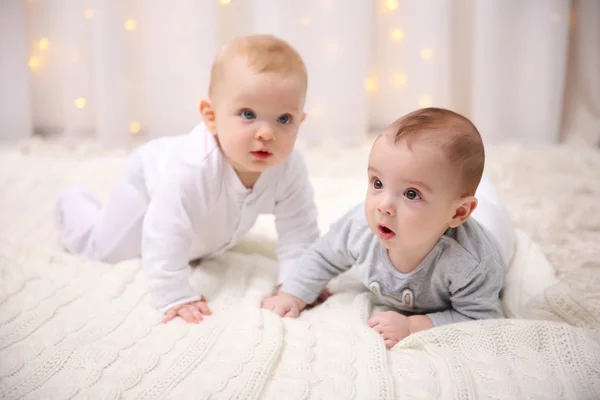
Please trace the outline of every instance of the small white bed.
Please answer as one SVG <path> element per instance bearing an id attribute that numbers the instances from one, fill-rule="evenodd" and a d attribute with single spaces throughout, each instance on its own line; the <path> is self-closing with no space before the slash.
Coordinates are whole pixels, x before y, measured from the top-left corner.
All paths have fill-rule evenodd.
<path id="1" fill-rule="evenodd" d="M 564 148 L 527 149 L 514 147 L 489 148 L 487 171 L 504 195 L 518 232 L 517 254 L 511 266 L 503 304 L 511 319 L 464 323 L 442 327 L 411 336 L 389 351 L 365 323 L 371 311 L 379 307 L 349 272 L 330 285 L 336 294 L 323 305 L 306 312 L 298 320 L 282 319 L 258 307 L 261 297 L 267 293 L 275 278 L 271 220 L 260 219 L 247 241 L 228 253 L 193 270 L 192 281 L 207 297 L 215 314 L 197 326 L 177 320 L 164 326 L 148 295 L 139 259 L 113 265 L 87 261 L 63 252 L 58 244 L 52 212 L 56 196 L 67 184 L 82 183 L 100 197 L 105 197 L 127 152 L 102 150 L 91 144 L 74 146 L 31 140 L 22 144 L 2 147 L 0 155 L 0 399 L 42 399 L 195 398 L 208 399 L 434 399 L 515 399 L 534 398 L 599 399 L 600 391 L 600 153 Z M 315 184 L 322 230 L 363 196 L 367 147 L 326 153 L 321 149 L 304 149 Z"/>

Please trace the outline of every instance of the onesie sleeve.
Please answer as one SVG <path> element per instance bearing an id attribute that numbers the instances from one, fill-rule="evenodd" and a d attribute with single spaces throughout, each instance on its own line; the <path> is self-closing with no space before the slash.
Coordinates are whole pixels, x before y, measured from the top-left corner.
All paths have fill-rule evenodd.
<path id="1" fill-rule="evenodd" d="M 204 174 L 198 173 L 197 168 L 180 168 L 157 186 L 149 205 L 144 221 L 142 236 L 142 261 L 144 269 L 148 278 L 150 290 L 155 304 L 160 311 L 165 312 L 175 306 L 200 299 L 201 295 L 193 290 L 189 282 L 190 269 L 189 264 L 189 259 L 193 236 L 191 213 L 207 213 L 206 193 L 202 193 L 200 180 Z"/>
<path id="2" fill-rule="evenodd" d="M 280 180 L 277 187 L 275 203 L 275 222 L 277 233 L 277 252 L 279 264 L 278 279 L 278 284 L 281 284 L 292 268 L 296 259 L 319 237 L 319 229 L 317 221 L 317 210 L 314 198 L 314 190 L 310 182 L 306 165 L 302 156 L 298 151 L 294 151 L 290 157 L 287 168 Z"/>
<path id="3" fill-rule="evenodd" d="M 333 224 L 327 234 L 320 238 L 309 247 L 295 263 L 294 267 L 289 270 L 280 291 L 293 295 L 307 304 L 313 303 L 332 278 L 346 271 L 355 264 L 356 258 L 350 249 L 358 246 L 353 246 L 353 217 L 357 209 L 355 208 Z"/>
<path id="4" fill-rule="evenodd" d="M 435 326 L 464 321 L 486 319 L 502 318 L 499 299 L 500 293 L 503 286 L 505 277 L 503 264 L 494 256 L 489 256 L 482 260 L 466 277 L 456 277 L 457 286 L 451 288 L 451 293 L 450 300 L 452 309 L 434 313 L 427 314 Z"/>

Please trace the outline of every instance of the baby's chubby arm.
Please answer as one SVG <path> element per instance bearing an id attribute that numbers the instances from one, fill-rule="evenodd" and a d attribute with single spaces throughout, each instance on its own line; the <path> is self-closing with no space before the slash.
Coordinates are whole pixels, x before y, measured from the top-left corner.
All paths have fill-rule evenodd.
<path id="1" fill-rule="evenodd" d="M 312 304 L 318 297 L 331 279 L 347 270 L 357 261 L 350 251 L 353 216 L 353 210 L 331 226 L 329 232 L 312 244 L 296 261 L 294 267 L 289 270 L 287 276 L 277 294 L 268 298 L 263 301 L 263 308 L 271 310 L 282 316 L 296 316 L 308 304 Z"/>
<path id="2" fill-rule="evenodd" d="M 310 182 L 306 165 L 302 156 L 298 151 L 294 151 L 291 155 L 286 168 L 277 185 L 275 204 L 275 223 L 278 236 L 277 243 L 277 252 L 279 263 L 279 267 L 277 283 L 281 285 L 290 270 L 294 268 L 295 262 L 301 255 L 319 236 L 319 229 L 317 221 L 317 209 L 314 199 L 314 190 Z"/>
<path id="3" fill-rule="evenodd" d="M 500 307 L 499 296 L 505 280 L 505 268 L 501 261 L 495 256 L 489 256 L 483 260 L 466 276 L 454 279 L 455 285 L 450 288 L 451 295 L 450 300 L 452 308 L 444 311 L 427 314 L 434 326 L 437 326 L 464 321 L 485 319 L 502 318 Z"/>
<path id="4" fill-rule="evenodd" d="M 196 175 L 185 171 L 177 171 L 181 173 L 168 178 L 156 188 L 145 216 L 142 235 L 142 263 L 148 278 L 151 293 L 158 309 L 163 312 L 175 309 L 185 312 L 184 304 L 190 304 L 190 311 L 201 299 L 201 294 L 194 291 L 189 283 L 190 268 L 189 263 L 189 255 L 193 237 L 193 230 L 190 215 L 192 208 L 194 213 L 206 212 L 206 202 L 201 198 Z M 201 307 L 196 307 L 199 312 Z"/>

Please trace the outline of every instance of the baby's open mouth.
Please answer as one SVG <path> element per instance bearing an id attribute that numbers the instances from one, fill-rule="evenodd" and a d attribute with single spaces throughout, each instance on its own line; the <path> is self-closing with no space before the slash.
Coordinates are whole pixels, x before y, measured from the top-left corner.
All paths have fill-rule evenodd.
<path id="1" fill-rule="evenodd" d="M 385 240 L 388 240 L 394 237 L 395 236 L 395 232 L 394 232 L 390 229 L 384 225 L 379 225 L 378 227 L 380 239 L 381 238 Z"/>

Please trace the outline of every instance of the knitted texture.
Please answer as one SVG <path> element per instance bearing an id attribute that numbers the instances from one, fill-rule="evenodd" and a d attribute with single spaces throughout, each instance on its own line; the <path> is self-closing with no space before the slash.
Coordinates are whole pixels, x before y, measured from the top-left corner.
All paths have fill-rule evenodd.
<path id="1" fill-rule="evenodd" d="M 260 220 L 251 237 L 235 249 L 192 269 L 191 285 L 205 293 L 214 315 L 194 326 L 179 319 L 164 325 L 152 304 L 139 259 L 114 265 L 92 262 L 64 253 L 58 245 L 52 209 L 59 191 L 68 183 L 83 183 L 101 198 L 105 196 L 126 153 L 32 142 L 3 149 L 0 155 L 0 181 L 4 187 L 0 202 L 0 398 L 79 398 L 102 399 L 134 398 L 267 399 L 390 399 L 397 398 L 488 399 L 541 398 L 600 399 L 600 271 L 597 267 L 600 218 L 598 205 L 600 157 L 592 152 L 577 154 L 566 148 L 535 150 L 501 147 L 491 152 L 489 170 L 508 200 L 516 226 L 538 241 L 542 250 L 556 267 L 562 280 L 538 293 L 520 312 L 526 319 L 479 321 L 446 326 L 412 335 L 387 352 L 381 339 L 365 324 L 372 312 L 381 309 L 350 273 L 337 278 L 331 286 L 336 294 L 324 304 L 304 312 L 299 319 L 282 319 L 259 307 L 260 299 L 269 292 L 276 279 L 269 220 Z M 314 173 L 323 228 L 364 193 L 352 165 L 367 152 L 354 149 L 337 159 L 346 160 L 345 181 L 333 170 L 321 170 Z M 306 152 L 310 165 L 323 156 L 318 148 Z M 557 169 L 558 190 L 544 175 Z M 553 209 L 569 202 L 573 204 L 560 210 L 564 215 L 560 218 Z M 532 174 L 525 179 L 517 173 L 525 167 Z M 552 221 L 550 232 L 542 231 L 539 225 L 546 227 Z"/>

